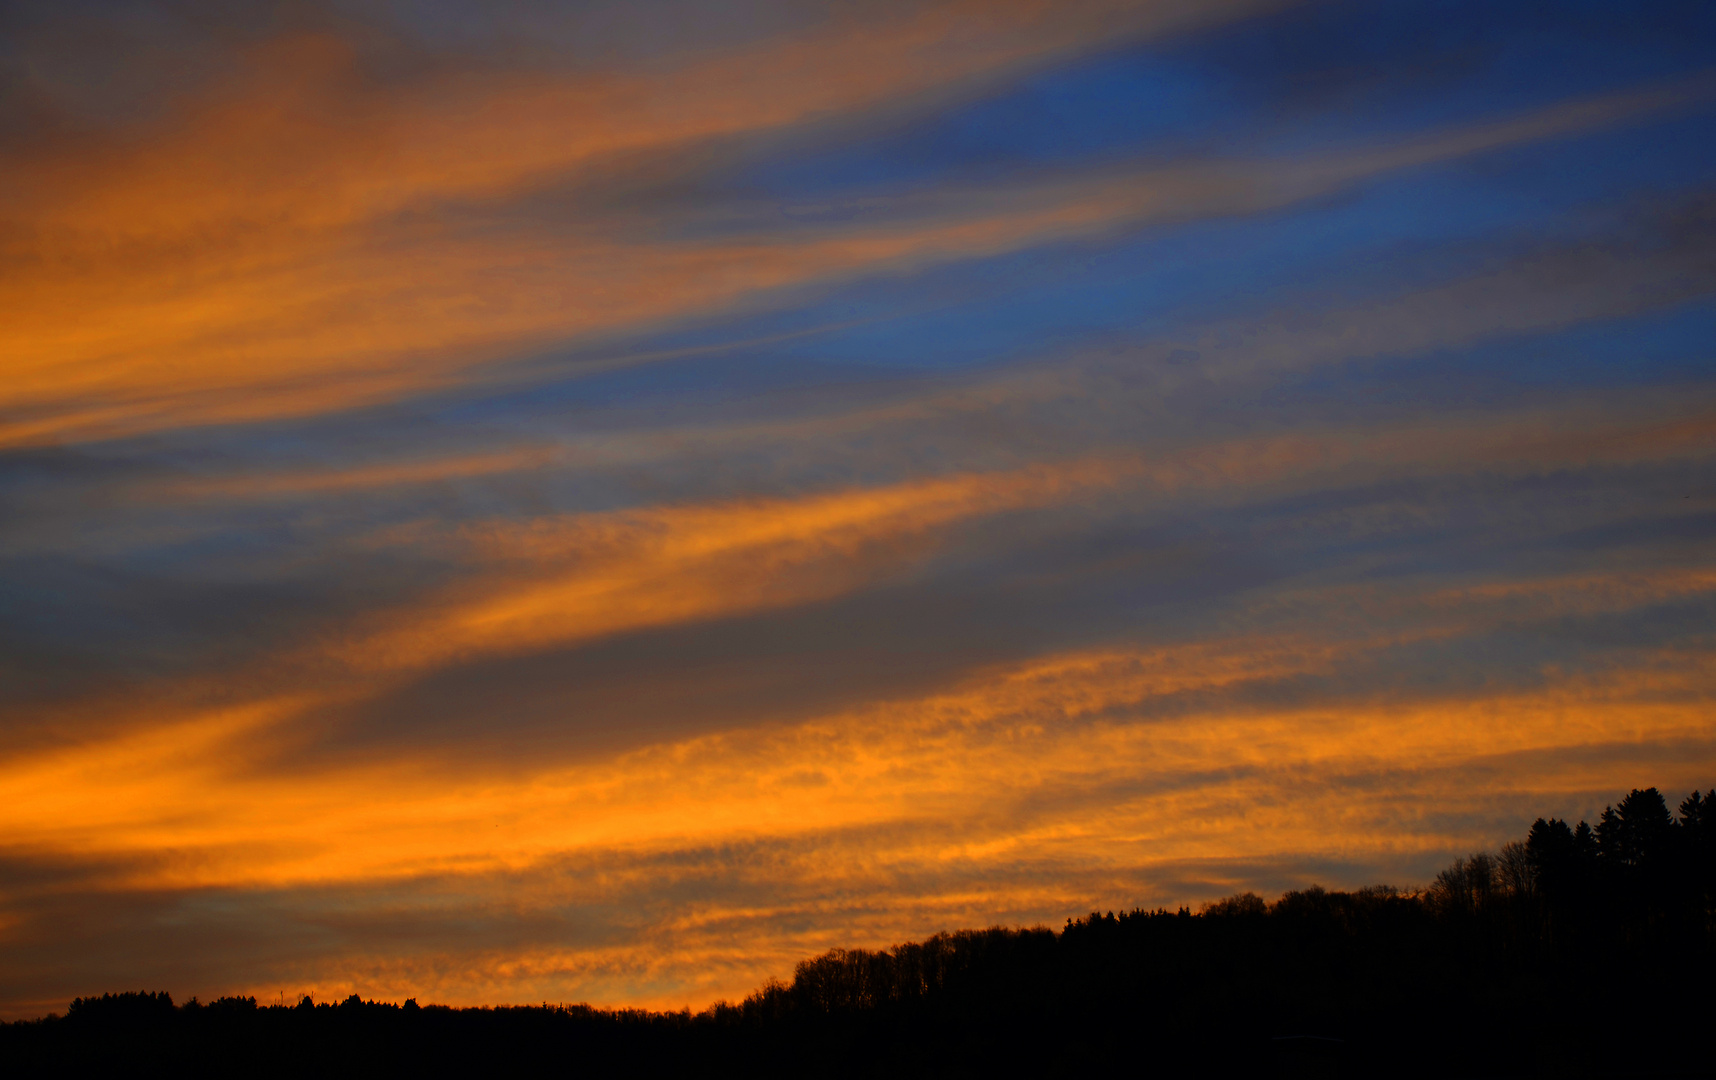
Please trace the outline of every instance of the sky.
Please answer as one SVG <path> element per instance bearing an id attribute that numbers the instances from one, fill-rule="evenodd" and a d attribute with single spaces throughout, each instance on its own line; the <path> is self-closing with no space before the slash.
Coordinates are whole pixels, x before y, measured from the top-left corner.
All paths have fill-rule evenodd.
<path id="1" fill-rule="evenodd" d="M 104 990 L 497 1004 L 554 1001 L 678 1008 L 737 998 L 828 947 L 879 947 L 965 926 L 1059 924 L 1086 911 L 1198 904 L 1243 890 L 1422 884 L 1452 858 L 1519 837 L 1537 815 L 1590 819 L 1634 786 L 1681 795 L 1716 782 L 1716 6 L 1692 3 L 1206 0 L 646 0 L 333 0 L 243 5 L 62 0 L 0 9 L 0 1017 L 38 1016 Z"/>

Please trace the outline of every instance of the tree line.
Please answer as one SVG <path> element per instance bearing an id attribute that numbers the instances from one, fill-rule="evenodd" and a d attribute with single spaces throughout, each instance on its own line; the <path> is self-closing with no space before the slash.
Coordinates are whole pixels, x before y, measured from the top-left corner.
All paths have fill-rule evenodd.
<path id="1" fill-rule="evenodd" d="M 1069 918 L 1063 928 L 960 930 L 882 950 L 836 949 L 798 964 L 790 981 L 771 981 L 739 1003 L 720 1002 L 699 1014 L 553 1005 L 460 1009 L 361 1000 L 262 1006 L 247 996 L 175 1005 L 167 993 L 122 993 L 75 999 L 66 1014 L 0 1026 L 0 1059 L 25 1072 L 100 1067 L 130 1071 L 440 1075 L 523 1069 L 560 1074 L 984 1075 L 1029 1070 L 1048 1074 L 1262 1070 L 1291 1075 L 1557 1075 L 1709 1071 L 1716 925 L 1716 790 L 1690 795 L 1672 813 L 1659 791 L 1634 790 L 1591 825 L 1539 818 L 1524 839 L 1456 860 L 1423 889 L 1294 890 L 1271 902 L 1247 892 L 1191 910 L 1139 909 Z"/>

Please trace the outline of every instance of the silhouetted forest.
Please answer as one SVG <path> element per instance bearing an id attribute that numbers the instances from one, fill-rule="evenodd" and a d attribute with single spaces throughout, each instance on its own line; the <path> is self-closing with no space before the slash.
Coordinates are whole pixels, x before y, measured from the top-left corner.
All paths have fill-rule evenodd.
<path id="1" fill-rule="evenodd" d="M 0 1026 L 0 1059 L 15 1072 L 88 1070 L 292 1075 L 541 1073 L 607 1075 L 715 1073 L 865 1076 L 1265 1071 L 1277 1075 L 1712 1075 L 1716 992 L 1711 964 L 1716 931 L 1716 791 L 1691 794 L 1673 815 L 1655 788 L 1634 791 L 1592 826 L 1539 819 L 1522 841 L 1456 861 L 1423 890 L 1293 891 L 1271 903 L 1246 892 L 1199 911 L 1136 910 L 1068 920 L 1064 928 L 963 930 L 880 951 L 838 949 L 798 964 L 790 984 L 772 981 L 743 1001 L 693 1014 L 551 1006 L 458 1009 L 367 1001 L 261 1006 L 249 997 L 175 1005 L 167 993 L 123 993 L 74 1000 L 67 1014 Z"/>

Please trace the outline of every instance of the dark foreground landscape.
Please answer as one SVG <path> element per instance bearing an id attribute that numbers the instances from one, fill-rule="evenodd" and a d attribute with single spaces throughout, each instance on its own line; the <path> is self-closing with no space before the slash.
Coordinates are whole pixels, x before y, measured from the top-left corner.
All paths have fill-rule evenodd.
<path id="1" fill-rule="evenodd" d="M 0 1025 L 0 1058 L 12 1073 L 111 1070 L 118 1074 L 347 1075 L 543 1073 L 559 1075 L 726 1074 L 867 1076 L 1261 1071 L 1276 1075 L 1713 1075 L 1716 1025 L 1716 792 L 1691 794 L 1673 814 L 1655 788 L 1633 792 L 1593 827 L 1539 819 L 1525 840 L 1454 863 L 1425 890 L 1295 891 L 1269 903 L 1249 893 L 1190 910 L 1092 914 L 1063 928 L 965 930 L 881 951 L 837 950 L 799 964 L 790 983 L 770 983 L 743 1001 L 694 1014 L 547 1006 L 460 1009 L 367 1001 L 264 1006 L 247 997 L 175 1004 L 167 993 L 124 993 L 77 999 L 66 1015 Z"/>

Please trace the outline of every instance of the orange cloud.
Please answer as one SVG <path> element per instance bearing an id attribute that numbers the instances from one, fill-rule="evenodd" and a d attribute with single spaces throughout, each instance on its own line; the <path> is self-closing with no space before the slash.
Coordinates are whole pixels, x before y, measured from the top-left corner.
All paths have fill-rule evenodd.
<path id="1" fill-rule="evenodd" d="M 486 574 L 422 608 L 385 619 L 396 625 L 360 642 L 344 641 L 336 649 L 342 660 L 370 669 L 417 667 L 485 653 L 526 651 L 652 627 L 809 603 L 842 595 L 910 566 L 935 546 L 946 528 L 978 517 L 1055 503 L 1111 485 L 1128 470 L 1124 463 L 1090 462 L 996 474 L 972 474 L 800 498 L 642 509 L 531 522 L 523 526 L 469 526 L 458 543 Z"/>
<path id="2" fill-rule="evenodd" d="M 454 1001 L 590 998 L 617 1003 L 694 1004 L 737 994 L 830 944 L 878 944 L 998 916 L 1054 920 L 1090 907 L 1192 901 L 1260 885 L 1259 868 L 1318 861 L 1400 867 L 1497 840 L 1495 818 L 1470 816 L 1472 791 L 1530 810 L 1590 814 L 1567 795 L 1634 784 L 1643 753 L 1660 783 L 1701 784 L 1716 758 L 1708 708 L 1716 688 L 1707 641 L 1624 653 L 1581 675 L 1546 670 L 1542 683 L 1280 704 L 1255 689 L 1350 671 L 1413 640 L 1468 637 L 1514 621 L 1617 611 L 1716 594 L 1716 573 L 1705 567 L 1448 585 L 1442 581 L 1268 595 L 1253 608 L 1260 629 L 1150 647 L 1111 645 L 977 671 L 940 690 L 767 725 L 683 738 L 588 761 L 465 762 L 429 752 L 280 769 L 255 749 L 345 692 L 340 686 L 196 713 L 165 713 L 114 737 L 9 756 L 0 765 L 0 825 L 12 856 L 110 862 L 101 889 L 364 889 L 431 881 L 473 905 L 503 903 L 514 912 L 609 905 L 674 891 L 684 873 L 767 881 L 767 894 L 693 895 L 621 942 L 580 944 L 430 943 L 404 957 L 354 950 L 320 958 L 284 989 L 426 996 Z M 843 562 L 881 535 L 1081 491 L 1073 481 L 1016 475 L 816 498 L 797 505 L 721 505 L 470 532 L 461 540 L 505 566 L 626 565 L 625 558 L 686 571 L 725 557 L 759 558 L 778 576 L 795 546 Z M 539 612 L 524 591 L 453 609 L 448 628 L 498 610 L 455 647 L 511 647 L 590 631 L 555 585 Z M 229 971 L 220 992 L 264 989 Z M 0 934 L 33 933 L 25 919 Z"/>
<path id="3" fill-rule="evenodd" d="M 258 772 L 243 748 L 248 738 L 317 704 L 307 695 L 169 721 L 102 742 L 15 757 L 0 766 L 0 779 L 15 796 L 0 813 L 14 848 L 93 854 L 177 852 L 174 861 L 142 871 L 155 884 L 287 883 L 519 868 L 566 850 L 646 850 L 907 824 L 964 821 L 958 842 L 933 829 L 928 849 L 898 849 L 889 857 L 925 861 L 990 857 L 1050 842 L 1095 858 L 1100 837 L 1136 829 L 1180 790 L 1152 792 L 1153 780 L 1222 775 L 1215 788 L 1284 783 L 1292 777 L 1403 771 L 1421 779 L 1485 759 L 1621 741 L 1656 746 L 1710 738 L 1706 704 L 1716 688 L 1706 650 L 1659 650 L 1596 674 L 1560 677 L 1545 688 L 1338 707 L 1239 705 L 1212 691 L 1343 669 L 1415 636 L 1335 623 L 1340 635 L 1234 636 L 1173 646 L 1070 654 L 987 672 L 928 697 L 886 702 L 786 726 L 735 730 L 653 746 L 604 761 L 492 771 L 429 758 L 331 766 L 316 774 Z M 1314 825 L 1277 823 L 1262 849 L 1255 819 L 1227 821 L 1222 842 L 1193 815 L 1162 814 L 1150 860 L 1320 849 Z M 1588 611 L 1596 596 L 1611 610 L 1716 591 L 1716 576 L 1706 569 L 1650 583 L 1585 579 L 1538 582 L 1533 588 Z M 1464 620 L 1427 633 L 1471 633 L 1497 620 L 1493 589 L 1431 593 L 1444 611 L 1464 603 Z M 1196 705 L 1142 721 L 1145 705 L 1178 698 Z M 1385 843 L 1369 833 L 1340 842 Z"/>
<path id="4" fill-rule="evenodd" d="M 1154 220 L 1255 212 L 1339 188 L 1364 177 L 1515 143 L 1552 138 L 1680 103 L 1704 91 L 1697 83 L 1561 106 L 1505 123 L 1421 137 L 1399 146 L 1292 162 L 1214 162 L 1068 182 L 1050 179 L 992 192 L 952 192 L 899 218 L 841 230 L 810 226 L 710 242 L 664 240 L 612 216 L 570 219 L 551 228 L 453 226 L 435 215 L 354 217 L 344 211 L 302 222 L 242 185 L 232 205 L 261 208 L 262 231 L 234 230 L 227 241 L 195 232 L 172 242 L 114 239 L 95 209 L 89 239 L 48 212 L 24 234 L 35 237 L 7 288 L 6 332 L 0 343 L 11 377 L 0 397 L 0 443 L 108 435 L 188 423 L 235 422 L 357 406 L 456 385 L 506 357 L 671 318 L 748 303 L 772 290 L 859 272 L 902 272 L 931 262 L 978 257 Z M 220 213 L 221 200 L 192 190 L 185 204 Z M 398 200 L 361 195 L 362 215 Z M 383 190 L 393 191 L 395 169 L 359 157 L 387 176 Z M 463 155 L 462 129 L 439 133 Z M 424 198 L 455 194 L 430 184 Z M 66 184 L 74 208 L 79 185 Z M 302 199 L 302 184 L 283 186 Z"/>
<path id="5" fill-rule="evenodd" d="M 1425 819 L 1449 808 L 1467 809 L 1473 778 L 1505 760 L 1511 789 L 1537 800 L 1627 782 L 1626 766 L 1567 751 L 1684 746 L 1674 781 L 1688 785 L 1716 760 L 1706 713 L 1715 685 L 1707 651 L 1659 652 L 1626 667 L 1533 689 L 1355 706 L 1232 707 L 1218 698 L 1193 710 L 1146 718 L 1138 709 L 1160 698 L 1349 665 L 1374 643 L 1287 636 L 1066 655 L 986 673 L 927 697 L 884 702 L 787 726 L 732 731 L 650 747 L 605 761 L 494 774 L 401 759 L 298 775 L 258 774 L 222 751 L 221 737 L 268 718 L 239 714 L 4 765 L 0 778 L 17 797 L 0 810 L 12 850 L 152 857 L 108 882 L 110 888 L 296 887 L 447 878 L 480 896 L 504 887 L 509 908 L 612 902 L 630 889 L 668 888 L 673 870 L 650 859 L 721 849 L 726 874 L 749 874 L 744 852 L 756 851 L 779 896 L 773 904 L 695 902 L 624 947 L 492 949 L 458 967 L 430 954 L 385 974 L 359 951 L 318 967 L 316 986 L 332 987 L 347 973 L 371 988 L 465 1000 L 568 996 L 679 1003 L 744 992 L 783 961 L 838 941 L 878 943 L 1005 910 L 1060 915 L 1090 904 L 1206 899 L 1174 892 L 1169 873 L 1200 866 L 1210 889 L 1251 884 L 1237 865 L 1281 859 L 1392 860 L 1491 840 Z M 517 875 L 570 855 L 603 869 L 580 883 L 521 884 Z M 1043 878 L 1036 866 L 1080 866 L 1080 875 Z M 863 895 L 860 917 L 831 897 Z M 1168 892 L 1137 895 L 1153 875 Z"/>
<path id="6" fill-rule="evenodd" d="M 248 500 L 358 495 L 314 507 L 328 545 L 284 560 L 411 554 L 426 568 L 355 618 L 190 657 L 183 676 L 41 705 L 0 752 L 0 858 L 76 871 L 88 894 L 213 897 L 231 912 L 319 896 L 359 921 L 406 908 L 509 912 L 508 935 L 484 938 L 474 920 L 390 954 L 386 934 L 305 963 L 285 988 L 486 1003 L 542 997 L 673 1006 L 740 994 L 824 946 L 880 944 L 989 919 L 1051 920 L 1095 906 L 1195 902 L 1234 889 L 1304 883 L 1307 864 L 1410 880 L 1447 853 L 1514 836 L 1525 813 L 1588 814 L 1587 792 L 1706 783 L 1716 762 L 1710 634 L 1670 626 L 1650 641 L 1586 648 L 1577 672 L 1522 658 L 1492 682 L 1425 679 L 1428 664 L 1523 632 L 1716 603 L 1716 564 L 1684 542 L 1653 562 L 1519 575 L 1333 571 L 1233 589 L 1171 630 L 1125 610 L 1077 641 L 1000 647 L 922 677 L 753 716 L 716 733 L 689 723 L 647 745 L 574 753 L 508 727 L 501 659 L 613 658 L 632 635 L 812 608 L 933 576 L 941 556 L 1034 553 L 1032 529 L 1126 526 L 1375 485 L 1368 501 L 1317 500 L 1287 525 L 1366 538 L 1417 514 L 1411 482 L 1681 466 L 1711 459 L 1716 412 L 1650 389 L 1546 408 L 1232 436 L 1195 418 L 1139 423 L 1177 378 L 1229 388 L 1268 369 L 1437 346 L 1667 304 L 1708 279 L 1703 248 L 1679 238 L 1463 280 L 1211 344 L 1196 368 L 1123 393 L 1063 358 L 933 396 L 832 415 L 595 434 L 335 468 L 138 482 L 119 496 L 143 523 L 84 514 L 6 534 L 7 558 L 103 529 L 129 552 L 203 527 L 194 512 L 273 514 Z M 741 136 L 951 93 L 1089 45 L 1235 16 L 1254 4 L 1000 2 L 904 7 L 749 44 L 603 71 L 415 75 L 409 87 L 368 82 L 356 51 L 328 37 L 278 41 L 256 52 L 242 83 L 209 89 L 160 126 L 102 146 L 59 144 L 1 176 L 0 446 L 311 414 L 517 374 L 520 353 L 763 304 L 794 286 L 1104 236 L 1145 223 L 1267 211 L 1392 171 L 1591 130 L 1708 96 L 1704 80 L 1555 106 L 1504 121 L 1282 160 L 1242 157 L 874 199 L 862 227 L 785 212 L 764 226 L 591 211 L 598 191 Z M 400 494 L 388 514 L 421 513 L 418 484 L 517 473 L 560 478 L 644 462 L 694 471 L 797 444 L 841 462 L 841 473 L 797 469 L 768 495 L 452 523 L 434 516 L 370 530 L 376 495 Z M 381 702 L 388 725 L 467 673 L 509 743 L 503 755 L 425 736 L 340 744 Z M 24 875 L 0 883 L 0 942 L 41 942 L 41 889 Z M 604 909 L 629 925 L 587 941 L 534 933 L 521 913 L 593 926 Z M 686 666 L 630 677 L 683 681 L 695 710 L 730 673 Z M 251 970 L 231 967 L 201 993 L 262 991 Z M 1582 510 L 1583 526 L 1639 517 L 1632 506 Z M 953 428 L 982 429 L 980 454 L 948 448 Z M 565 196 L 554 217 L 518 209 L 551 189 Z M 573 724 L 618 724 L 597 694 Z M 791 490 L 825 475 L 865 476 L 867 485 Z M 93 469 L 103 496 L 138 474 Z M 1060 438 L 1010 438 L 1034 422 Z M 464 739 L 491 716 L 460 715 Z"/>
<path id="7" fill-rule="evenodd" d="M 1235 440 L 1190 447 L 1046 464 L 1008 472 L 967 474 L 802 497 L 646 508 L 512 523 L 467 526 L 447 537 L 411 531 L 400 538 L 414 546 L 447 543 L 474 572 L 472 579 L 406 612 L 377 617 L 387 628 L 338 640 L 340 661 L 368 671 L 422 667 L 483 654 L 524 652 L 654 627 L 800 605 L 844 595 L 906 570 L 940 546 L 950 526 L 1000 513 L 1066 505 L 1098 497 L 1139 501 L 1191 491 L 1240 500 L 1264 486 L 1277 493 L 1344 480 L 1462 467 L 1511 473 L 1702 451 L 1716 418 L 1621 422 L 1568 439 L 1566 417 L 1527 421 L 1510 418 Z M 450 473 L 517 461 L 503 456 L 449 463 Z M 390 472 L 352 474 L 352 483 Z"/>
<path id="8" fill-rule="evenodd" d="M 1173 32 L 1279 5 L 1265 0 L 1078 0 L 1048 5 L 1037 0 L 893 4 L 882 19 L 836 19 L 793 36 L 771 37 L 711 54 L 682 54 L 605 70 L 518 73 L 507 70 L 438 72 L 402 84 L 366 82 L 351 44 L 329 36 L 298 36 L 265 43 L 248 55 L 238 84 L 211 87 L 180 118 L 139 146 L 100 148 L 28 161 L 12 177 L 38 226 L 111 239 L 209 237 L 210 229 L 282 226 L 313 229 L 363 222 L 415 204 L 507 194 L 602 156 L 781 126 L 952 86 L 1061 53 L 1136 35 Z"/>
<path id="9" fill-rule="evenodd" d="M 1607 655 L 1583 675 L 1547 670 L 1540 684 L 1272 701 L 1269 687 L 1337 678 L 1414 644 L 1470 638 L 1513 625 L 1709 599 L 1716 575 L 1705 563 L 1503 580 L 1430 580 L 1269 592 L 1229 616 L 1226 631 L 1168 646 L 1113 645 L 994 667 L 925 693 L 583 759 L 462 760 L 441 748 L 282 765 L 269 752 L 324 711 L 384 690 L 390 680 L 482 657 L 556 648 L 643 629 L 813 603 L 908 573 L 961 527 L 992 516 L 1084 505 L 1241 499 L 1359 479 L 1474 469 L 1514 472 L 1707 456 L 1711 420 L 1690 408 L 1676 414 L 1612 409 L 1601 425 L 1558 411 L 1229 440 L 786 498 L 730 500 L 421 530 L 375 541 L 437 546 L 469 575 L 431 596 L 261 661 L 291 674 L 318 662 L 314 679 L 230 677 L 231 687 L 264 689 L 228 707 L 108 702 L 95 709 L 133 722 L 84 742 L 13 752 L 0 761 L 0 824 L 10 856 L 108 863 L 101 889 L 365 889 L 432 880 L 515 911 L 620 903 L 671 888 L 687 862 L 714 876 L 767 879 L 769 895 L 691 899 L 622 944 L 492 946 L 391 958 L 356 950 L 318 961 L 295 989 L 429 995 L 457 1001 L 568 997 L 674 1005 L 740 994 L 797 957 L 832 944 L 877 944 L 999 916 L 1052 920 L 1094 905 L 1192 902 L 1258 883 L 1259 866 L 1323 861 L 1399 867 L 1491 841 L 1492 816 L 1461 825 L 1474 789 L 1540 813 L 1573 793 L 1636 783 L 1634 755 L 1652 753 L 1653 778 L 1690 788 L 1716 761 L 1708 717 L 1715 669 L 1703 640 Z M 281 491 L 349 490 L 540 464 L 540 447 L 487 455 L 273 478 Z M 578 884 L 550 872 L 567 859 L 591 870 Z M 27 919 L 0 934 L 32 934 Z"/>
<path id="10" fill-rule="evenodd" d="M 67 425 L 28 415 L 68 396 L 105 395 L 82 412 L 81 426 L 156 427 L 162 398 L 199 414 L 198 394 L 237 387 L 275 399 L 266 406 L 223 398 L 214 420 L 278 415 L 389 397 L 437 380 L 412 353 L 469 349 L 475 319 L 478 345 L 516 344 L 534 334 L 580 332 L 617 321 L 590 317 L 623 293 L 605 280 L 608 267 L 626 254 L 598 236 L 575 237 L 553 250 L 468 242 L 449 251 L 434 236 L 399 234 L 392 214 L 449 200 L 493 199 L 612 155 L 757 130 L 924 93 L 1114 36 L 1175 29 L 1261 6 L 1255 2 L 1204 4 L 1083 0 L 1066 6 L 1014 0 L 1001 4 L 944 3 L 903 10 L 879 23 L 836 23 L 817 33 L 636 70 L 528 75 L 444 75 L 403 87 L 366 84 L 342 41 L 312 37 L 273 42 L 249 58 L 241 84 L 214 88 L 173 124 L 113 146 L 63 148 L 15 163 L 4 184 L 11 217 L 2 355 L 16 379 L 6 400 L 14 441 L 54 434 Z M 351 379 L 337 396 L 293 382 L 308 376 Z M 484 283 L 540 293 L 522 304 L 497 297 Z M 700 273 L 706 266 L 669 266 L 665 277 Z M 549 281 L 510 281 L 523 269 Z M 426 334 L 409 330 L 429 316 Z"/>

